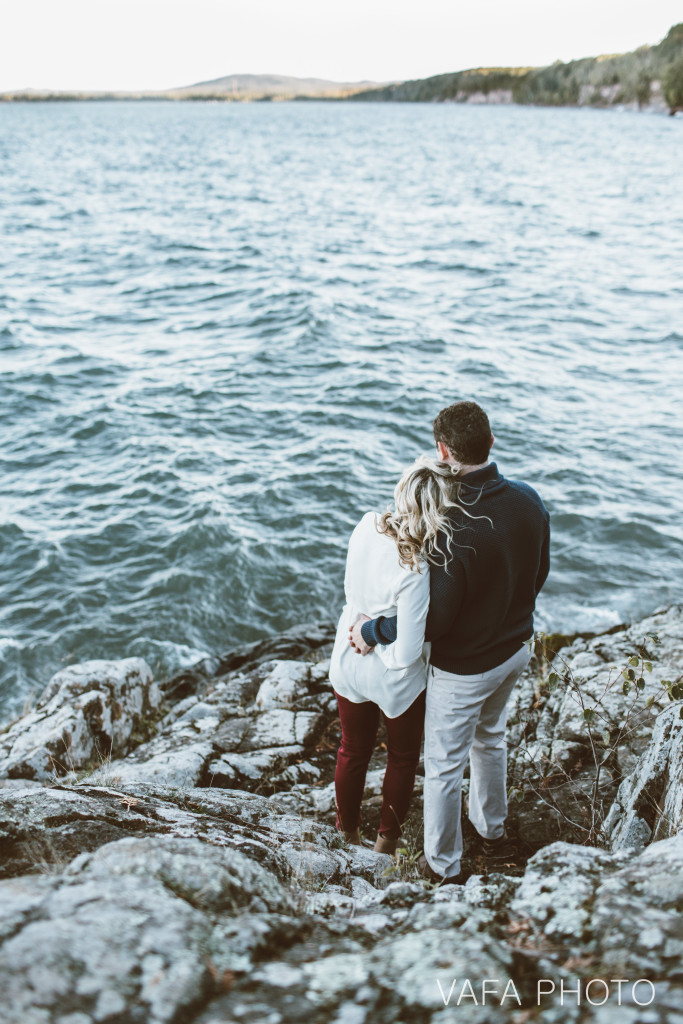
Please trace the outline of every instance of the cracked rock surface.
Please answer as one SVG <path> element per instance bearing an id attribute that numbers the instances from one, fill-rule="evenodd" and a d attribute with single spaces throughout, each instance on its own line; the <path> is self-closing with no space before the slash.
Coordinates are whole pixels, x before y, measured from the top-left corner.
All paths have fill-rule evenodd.
<path id="1" fill-rule="evenodd" d="M 676 607 L 629 628 L 565 645 L 558 656 L 591 702 L 603 694 L 601 731 L 619 730 L 628 696 L 608 682 L 635 652 L 651 661 L 643 699 L 654 698 L 611 753 L 600 793 L 606 821 L 600 846 L 580 842 L 591 777 L 582 709 L 567 687 L 548 689 L 548 666 L 535 660 L 514 694 L 509 732 L 511 782 L 525 791 L 523 802 L 511 801 L 508 823 L 519 856 L 494 869 L 482 861 L 465 820 L 466 853 L 473 873 L 465 885 L 436 887 L 419 879 L 413 860 L 420 848 L 421 777 L 405 838 L 407 852 L 398 863 L 366 846 L 348 847 L 334 827 L 334 764 L 338 739 L 335 699 L 326 673 L 332 628 L 307 627 L 209 659 L 169 680 L 156 682 L 142 659 L 85 663 L 57 673 L 33 709 L 0 735 L 0 1020 L 9 1024 L 224 1024 L 301 1024 L 448 1024 L 460 1013 L 468 1022 L 593 1021 L 603 1024 L 683 1024 L 683 720 L 662 691 L 661 680 L 678 680 L 683 656 L 683 617 Z M 384 763 L 379 748 L 365 787 L 366 834 L 376 825 Z M 611 990 L 602 1005 L 591 1004 L 584 991 L 591 979 L 606 979 Z M 538 1001 L 539 978 L 556 989 Z M 657 996 L 645 1006 L 650 991 L 640 979 L 651 979 Z M 580 995 L 560 1001 L 561 986 Z M 614 978 L 626 979 L 617 998 Z"/>
<path id="2" fill-rule="evenodd" d="M 59 774 L 88 767 L 107 757 L 124 754 L 135 745 L 135 734 L 143 721 L 150 718 L 160 702 L 160 691 L 147 664 L 140 658 L 130 658 L 119 661 L 92 660 L 62 670 L 53 677 L 32 711 L 21 718 L 0 735 L 0 777 L 47 780 L 55 773 Z"/>

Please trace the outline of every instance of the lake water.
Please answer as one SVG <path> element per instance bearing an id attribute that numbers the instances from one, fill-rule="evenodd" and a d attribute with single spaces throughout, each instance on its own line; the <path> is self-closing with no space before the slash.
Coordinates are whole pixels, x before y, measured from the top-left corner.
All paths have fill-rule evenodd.
<path id="1" fill-rule="evenodd" d="M 336 620 L 341 602 L 346 541 L 364 510 L 386 505 L 402 467 L 432 447 L 431 421 L 441 406 L 473 396 L 490 412 L 500 471 L 535 485 L 552 513 L 552 569 L 538 606 L 537 628 L 569 631 L 607 628 L 683 598 L 683 489 L 679 467 L 683 384 L 683 122 L 680 118 L 593 110 L 377 104 L 184 104 L 146 103 L 0 104 L 0 372 L 0 713 L 10 715 L 61 666 L 90 658 L 143 655 L 161 677 L 204 656 L 308 620 Z"/>

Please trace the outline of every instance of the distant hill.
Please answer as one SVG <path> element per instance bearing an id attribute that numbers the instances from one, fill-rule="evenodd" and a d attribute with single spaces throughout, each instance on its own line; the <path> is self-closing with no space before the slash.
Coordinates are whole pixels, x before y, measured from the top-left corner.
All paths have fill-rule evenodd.
<path id="1" fill-rule="evenodd" d="M 383 83 L 369 82 L 339 82 L 313 78 L 300 78 L 278 75 L 268 75 L 236 74 L 171 90 L 175 96 L 190 97 L 209 95 L 240 100 L 259 99 L 320 98 L 338 98 L 383 87 Z"/>
<path id="2" fill-rule="evenodd" d="M 349 98 L 355 101 L 508 103 L 607 107 L 619 105 L 639 109 L 669 110 L 683 109 L 683 22 L 671 28 L 664 40 L 653 46 L 643 46 L 627 54 L 606 55 L 563 63 L 559 61 L 549 66 L 540 68 L 478 68 L 395 84 L 358 93 Z"/>

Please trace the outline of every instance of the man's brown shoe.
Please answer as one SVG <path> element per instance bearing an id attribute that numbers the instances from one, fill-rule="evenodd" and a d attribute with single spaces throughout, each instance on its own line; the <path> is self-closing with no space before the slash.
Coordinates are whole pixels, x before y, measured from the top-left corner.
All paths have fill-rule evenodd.
<path id="1" fill-rule="evenodd" d="M 462 870 L 456 875 L 452 876 L 442 876 L 431 868 L 424 854 L 421 854 L 418 860 L 418 869 L 422 877 L 429 881 L 439 884 L 446 885 L 450 884 L 459 885 L 463 885 L 467 880 L 469 876 L 469 872 Z"/>
<path id="2" fill-rule="evenodd" d="M 487 860 L 495 861 L 503 864 L 514 863 L 517 853 L 513 843 L 510 837 L 505 830 L 501 836 L 494 839 L 481 838 L 481 849 L 484 856 Z"/>

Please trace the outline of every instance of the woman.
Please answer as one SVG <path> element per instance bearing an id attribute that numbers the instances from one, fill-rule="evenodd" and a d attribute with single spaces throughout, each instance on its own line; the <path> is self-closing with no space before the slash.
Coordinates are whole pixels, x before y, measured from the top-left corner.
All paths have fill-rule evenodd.
<path id="1" fill-rule="evenodd" d="M 354 530 L 349 543 L 345 580 L 346 603 L 340 618 L 332 655 L 329 675 L 337 697 L 342 733 L 335 775 L 337 810 L 336 824 L 350 844 L 360 845 L 360 810 L 368 765 L 374 749 L 381 713 L 387 734 L 387 767 L 383 784 L 379 831 L 374 850 L 394 854 L 411 799 L 422 740 L 427 664 L 423 656 L 425 625 L 429 604 L 429 562 L 444 556 L 437 548 L 437 536 L 451 549 L 453 529 L 446 511 L 458 505 L 459 485 L 457 479 L 459 467 L 423 456 L 404 472 L 394 492 L 395 509 L 382 514 L 367 512 Z M 363 658 L 349 646 L 349 629 L 361 614 L 398 616 L 398 636 L 394 645 L 377 647 Z"/>

